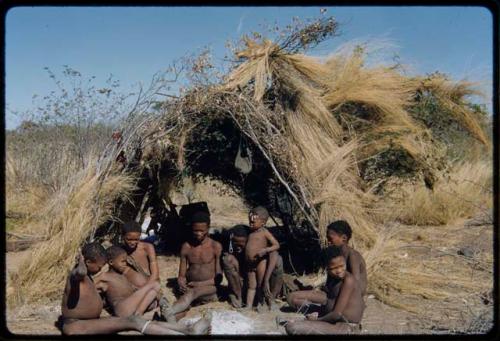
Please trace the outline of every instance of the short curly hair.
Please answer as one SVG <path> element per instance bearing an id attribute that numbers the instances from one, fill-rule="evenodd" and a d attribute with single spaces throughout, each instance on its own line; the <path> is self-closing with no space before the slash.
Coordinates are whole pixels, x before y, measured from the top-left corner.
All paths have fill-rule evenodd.
<path id="1" fill-rule="evenodd" d="M 89 260 L 93 262 L 94 262 L 101 259 L 107 260 L 106 253 L 106 252 L 104 248 L 101 244 L 96 242 L 91 242 L 93 243 L 88 243 L 83 246 L 82 249 L 82 254 L 85 260 Z"/>
<path id="2" fill-rule="evenodd" d="M 350 240 L 352 236 L 352 230 L 349 224 L 344 220 L 337 220 L 327 226 L 327 230 L 331 230 L 339 234 L 340 235 L 344 235 L 346 236 L 348 240 Z"/>
<path id="3" fill-rule="evenodd" d="M 343 257 L 343 255 L 341 247 L 335 246 L 330 246 L 326 248 L 324 252 L 324 258 L 325 266 L 327 266 L 331 259 L 341 256 Z"/>
<path id="4" fill-rule="evenodd" d="M 142 231 L 141 227 L 138 222 L 132 221 L 127 221 L 122 227 L 122 234 L 125 234 L 131 232 L 137 232 L 141 233 Z"/>
<path id="5" fill-rule="evenodd" d="M 108 262 L 114 259 L 118 256 L 125 253 L 126 255 L 126 252 L 122 247 L 114 245 L 113 245 L 106 249 L 106 254 Z"/>
<path id="6" fill-rule="evenodd" d="M 266 221 L 269 217 L 269 213 L 267 209 L 265 207 L 261 206 L 256 206 L 258 207 L 254 207 L 250 212 L 251 213 L 257 215 L 262 219 Z"/>

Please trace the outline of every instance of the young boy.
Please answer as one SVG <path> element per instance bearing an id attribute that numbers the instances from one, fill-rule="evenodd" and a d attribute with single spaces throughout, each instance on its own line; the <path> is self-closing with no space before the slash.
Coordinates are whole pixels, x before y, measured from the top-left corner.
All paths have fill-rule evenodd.
<path id="1" fill-rule="evenodd" d="M 346 271 L 346 262 L 341 249 L 331 245 L 327 250 L 327 299 L 326 303 L 322 308 L 321 314 L 313 313 L 306 316 L 306 320 L 301 321 L 289 322 L 286 325 L 286 332 L 293 335 L 302 334 L 347 334 L 359 332 L 361 328 L 360 323 L 365 307 L 359 283 L 352 274 Z"/>
<path id="2" fill-rule="evenodd" d="M 242 307 L 243 296 L 247 290 L 244 278 L 247 274 L 245 262 L 245 249 L 248 239 L 249 231 L 249 227 L 244 225 L 236 225 L 230 231 L 230 239 L 228 251 L 222 253 L 222 262 L 224 274 L 228 280 L 229 296 L 230 302 L 233 307 L 238 308 Z M 270 273 L 271 275 L 267 277 L 269 282 L 268 294 L 271 298 L 271 301 L 275 299 L 281 291 L 283 284 L 283 262 L 281 257 L 276 250 L 269 254 L 270 260 L 266 269 L 266 274 Z M 264 291 L 266 294 L 266 288 L 264 284 Z M 273 269 L 273 264 L 277 265 Z M 267 279 L 265 274 L 264 279 Z"/>
<path id="3" fill-rule="evenodd" d="M 118 246 L 111 246 L 106 250 L 108 263 L 110 267 L 109 271 L 102 274 L 97 278 L 97 288 L 104 292 L 115 316 L 124 317 L 132 315 L 143 315 L 150 308 L 154 308 L 160 286 L 159 282 L 149 282 L 136 290 L 123 273 L 130 270 L 126 262 L 127 256 L 126 250 Z"/>
<path id="4" fill-rule="evenodd" d="M 182 325 L 153 321 L 147 321 L 138 316 L 99 318 L 103 307 L 103 303 L 91 276 L 97 274 L 102 268 L 106 262 L 106 253 L 103 247 L 97 243 L 91 243 L 83 246 L 76 265 L 70 273 L 67 280 L 63 295 L 61 308 L 62 316 L 62 331 L 63 335 L 94 334 L 110 334 L 122 331 L 134 330 L 149 335 L 164 335 L 197 334 L 207 334 L 210 328 L 210 320 L 202 319 L 189 329 Z"/>
<path id="5" fill-rule="evenodd" d="M 273 252 L 278 250 L 280 246 L 278 242 L 270 232 L 264 227 L 269 216 L 268 210 L 261 206 L 252 209 L 249 214 L 249 218 L 250 232 L 247 243 L 245 247 L 245 257 L 246 261 L 248 282 L 247 299 L 247 309 L 251 309 L 256 295 L 259 307 L 262 302 L 264 287 L 267 294 L 268 304 L 271 305 L 269 291 L 269 281 L 272 271 L 275 267 L 276 258 L 272 259 L 273 264 L 271 264 L 271 259 L 269 255 Z"/>
<path id="6" fill-rule="evenodd" d="M 127 262 L 133 271 L 127 272 L 126 276 L 128 280 L 138 287 L 141 287 L 148 283 L 159 282 L 159 271 L 154 246 L 149 243 L 140 241 L 141 231 L 142 233 L 141 227 L 136 221 L 129 221 L 124 224 L 122 228 L 122 233 L 123 247 L 127 253 Z"/>
<path id="7" fill-rule="evenodd" d="M 350 272 L 359 283 L 360 288 L 363 296 L 366 292 L 367 281 L 366 264 L 361 254 L 347 245 L 352 235 L 352 230 L 349 224 L 346 221 L 340 220 L 332 223 L 327 226 L 327 237 L 329 245 L 337 246 L 341 248 L 343 255 L 346 260 L 347 271 Z M 326 304 L 327 297 L 326 290 L 328 283 L 326 283 L 321 290 L 305 290 L 293 292 L 288 295 L 287 300 L 288 304 L 296 309 L 297 309 L 309 303 L 320 304 Z"/>
<path id="8" fill-rule="evenodd" d="M 140 241 L 140 237 L 142 230 L 140 225 L 134 221 L 128 221 L 122 228 L 122 233 L 123 247 L 127 253 L 127 261 L 128 267 L 122 274 L 137 288 L 141 288 L 146 285 L 156 282 L 159 284 L 159 270 L 155 250 L 153 245 L 149 243 Z M 163 293 L 161 287 L 158 293 L 160 308 L 163 316 L 170 305 Z"/>
<path id="9" fill-rule="evenodd" d="M 349 224 L 343 220 L 338 220 L 328 225 L 327 230 L 327 237 L 329 245 L 340 247 L 343 255 L 346 261 L 347 271 L 352 274 L 359 283 L 362 295 L 366 295 L 367 279 L 366 264 L 364 259 L 360 253 L 347 245 L 352 236 L 352 230 Z"/>
<path id="10" fill-rule="evenodd" d="M 236 308 L 242 308 L 243 295 L 246 290 L 244 278 L 246 274 L 245 265 L 245 255 L 244 251 L 248 240 L 248 227 L 244 225 L 236 225 L 231 229 L 229 239 L 229 246 L 227 252 L 223 252 L 222 257 L 222 265 L 224 274 L 227 278 L 229 291 L 229 299 L 232 306 Z"/>
<path id="11" fill-rule="evenodd" d="M 167 311 L 164 316 L 169 322 L 174 321 L 174 314 L 187 310 L 193 301 L 199 301 L 204 302 L 217 299 L 216 288 L 220 283 L 222 279 L 222 274 L 220 266 L 220 257 L 222 249 L 221 244 L 208 237 L 210 218 L 207 212 L 198 212 L 193 215 L 191 220 L 192 236 L 191 240 L 182 245 L 180 253 L 180 262 L 178 280 L 177 279 L 179 290 L 182 295 Z"/>

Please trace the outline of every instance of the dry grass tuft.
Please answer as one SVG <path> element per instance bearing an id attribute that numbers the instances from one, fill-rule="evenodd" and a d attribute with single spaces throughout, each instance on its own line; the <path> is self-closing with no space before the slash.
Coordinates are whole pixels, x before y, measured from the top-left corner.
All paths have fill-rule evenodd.
<path id="1" fill-rule="evenodd" d="M 9 298 L 9 304 L 29 303 L 44 298 L 52 298 L 60 295 L 63 289 L 67 272 L 72 266 L 79 249 L 96 227 L 110 219 L 115 201 L 119 198 L 125 198 L 134 188 L 134 179 L 124 175 L 110 175 L 99 185 L 99 174 L 96 173 L 94 164 L 90 164 L 87 168 L 81 171 L 73 185 L 60 191 L 47 207 L 47 214 L 40 224 L 44 224 L 50 239 L 39 244 L 32 252 L 30 257 L 22 263 L 17 273 L 11 275 L 9 287 L 13 289 Z"/>
<path id="2" fill-rule="evenodd" d="M 469 107 L 465 105 L 465 98 L 475 95 L 480 96 L 482 95 L 481 91 L 476 88 L 477 84 L 472 82 L 464 81 L 454 82 L 448 79 L 443 75 L 439 74 L 435 74 L 425 78 L 417 78 L 412 81 L 416 93 L 423 93 L 421 94 L 431 93 L 438 103 L 450 113 L 470 134 L 487 147 L 491 147 L 491 143 L 479 123 L 475 113 Z"/>
<path id="3" fill-rule="evenodd" d="M 429 302 L 434 301 L 449 302 L 454 309 L 448 313 L 453 316 L 459 314 L 462 308 L 462 300 L 469 300 L 469 296 L 482 292 L 488 292 L 492 287 L 493 258 L 475 250 L 473 256 L 462 256 L 458 251 L 465 245 L 473 250 L 473 244 L 479 233 L 484 233 L 479 230 L 471 230 L 464 232 L 464 228 L 460 224 L 456 226 L 447 226 L 440 229 L 433 227 L 412 227 L 397 225 L 391 229 L 381 229 L 376 245 L 364 255 L 367 261 L 369 281 L 369 291 L 376 295 L 379 299 L 387 304 L 420 314 L 426 314 L 426 305 L 421 300 Z M 419 302 L 414 305 L 410 302 Z"/>
<path id="4" fill-rule="evenodd" d="M 387 199 L 390 215 L 389 219 L 396 219 L 406 224 L 423 225 L 443 225 L 451 223 L 460 218 L 470 218 L 480 210 L 484 210 L 492 207 L 492 168 L 490 162 L 481 161 L 474 163 L 458 163 L 447 172 L 440 174 L 435 188 L 431 190 L 420 184 L 409 183 L 399 184 L 397 189 Z"/>

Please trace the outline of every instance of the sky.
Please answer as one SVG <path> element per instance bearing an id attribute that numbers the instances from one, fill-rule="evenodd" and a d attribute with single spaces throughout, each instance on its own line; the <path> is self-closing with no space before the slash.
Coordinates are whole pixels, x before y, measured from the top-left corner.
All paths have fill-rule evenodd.
<path id="1" fill-rule="evenodd" d="M 96 76 L 96 84 L 103 83 L 111 74 L 127 89 L 136 89 L 138 83 L 148 84 L 155 72 L 166 70 L 174 60 L 208 47 L 212 50 L 215 64 L 222 63 L 226 51 L 225 44 L 228 39 L 235 40 L 243 34 L 262 29 L 262 25 L 276 23 L 283 27 L 291 23 L 294 16 L 304 19 L 319 16 L 321 8 L 338 21 L 340 34 L 311 51 L 311 55 L 326 56 L 343 44 L 353 41 L 371 41 L 384 48 L 372 57 L 374 61 L 392 56 L 396 53 L 410 74 L 423 74 L 439 71 L 447 74 L 454 80 L 466 79 L 480 82 L 488 98 L 480 100 L 491 110 L 493 55 L 492 15 L 486 8 L 470 6 L 425 7 L 316 7 L 18 7 L 10 9 L 5 19 L 5 69 L 6 129 L 14 129 L 21 121 L 12 111 L 24 111 L 33 107 L 32 95 L 43 96 L 55 88 L 44 67 L 60 74 L 65 64 L 87 76 Z"/>

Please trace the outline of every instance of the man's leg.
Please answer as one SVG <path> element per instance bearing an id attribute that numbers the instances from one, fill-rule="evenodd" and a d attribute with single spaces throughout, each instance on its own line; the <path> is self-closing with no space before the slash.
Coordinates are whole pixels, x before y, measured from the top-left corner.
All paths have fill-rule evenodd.
<path id="1" fill-rule="evenodd" d="M 322 305 L 326 304 L 327 300 L 327 296 L 325 292 L 318 290 L 305 290 L 301 291 L 297 291 L 290 293 L 287 297 L 288 306 L 298 309 L 305 304 L 314 303 Z"/>
<path id="2" fill-rule="evenodd" d="M 216 288 L 213 284 L 212 286 L 204 286 L 191 288 L 174 303 L 173 306 L 168 309 L 164 317 L 168 320 L 167 321 L 172 323 L 175 322 L 175 314 L 185 311 L 190 305 L 194 300 L 202 296 L 215 294 L 217 292 Z"/>
<path id="3" fill-rule="evenodd" d="M 120 317 L 124 317 L 129 316 L 133 314 L 142 314 L 151 303 L 155 299 L 160 286 L 158 282 L 154 282 L 146 285 L 140 288 L 131 295 L 117 303 L 113 308 L 116 315 Z"/>
<path id="4" fill-rule="evenodd" d="M 208 334 L 209 330 L 210 330 L 211 318 L 202 318 L 192 325 L 193 326 L 188 327 L 180 323 L 173 323 L 154 321 L 145 321 L 138 316 L 134 315 L 129 317 L 129 319 L 143 321 L 141 325 L 140 332 L 146 335 L 191 335 Z"/>
<path id="5" fill-rule="evenodd" d="M 322 321 L 314 321 L 304 320 L 302 321 L 290 322 L 286 324 L 285 328 L 288 335 L 308 335 L 315 334 L 319 335 L 338 334 L 354 334 L 353 329 L 346 323 L 338 322 L 334 324 Z"/>
<path id="6" fill-rule="evenodd" d="M 242 304 L 242 286 L 243 282 L 239 273 L 239 264 L 236 258 L 232 254 L 225 253 L 222 258 L 224 275 L 226 276 L 230 293 L 229 294 L 230 301 L 232 306 L 236 308 L 240 308 Z"/>
<path id="7" fill-rule="evenodd" d="M 273 299 L 276 299 L 282 290 L 283 285 L 284 281 L 283 276 L 284 272 L 283 267 L 283 262 L 282 257 L 278 254 L 276 258 L 277 258 L 275 267 L 272 273 L 269 281 L 270 285 L 271 294 Z"/>
<path id="8" fill-rule="evenodd" d="M 63 335 L 78 335 L 83 334 L 87 335 L 96 334 L 110 334 L 122 331 L 135 330 L 139 330 L 143 327 L 138 321 L 134 321 L 127 318 L 119 317 L 109 317 L 105 318 L 83 320 L 79 320 L 69 323 L 64 323 L 62 330 Z"/>
<path id="9" fill-rule="evenodd" d="M 272 294 L 270 286 L 270 279 L 276 267 L 278 260 L 279 255 L 277 251 L 272 251 L 268 256 L 268 260 L 263 281 L 263 291 L 265 296 L 268 301 L 272 298 Z"/>

